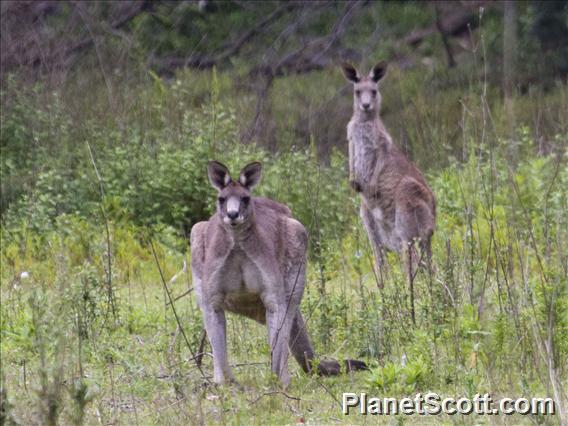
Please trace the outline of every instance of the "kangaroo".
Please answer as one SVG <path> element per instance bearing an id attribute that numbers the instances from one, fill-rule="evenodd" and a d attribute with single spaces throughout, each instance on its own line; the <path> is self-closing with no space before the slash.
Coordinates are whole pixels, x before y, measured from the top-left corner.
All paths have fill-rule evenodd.
<path id="1" fill-rule="evenodd" d="M 226 343 L 225 311 L 243 315 L 256 321 L 267 324 L 269 342 L 271 350 L 271 368 L 285 387 L 289 384 L 288 358 L 289 348 L 304 372 L 310 372 L 315 365 L 315 355 L 299 308 L 305 285 L 307 233 L 303 225 L 293 218 L 288 207 L 270 199 L 259 197 L 251 197 L 251 190 L 259 183 L 261 176 L 261 164 L 257 162 L 249 164 L 242 169 L 237 180 L 233 180 L 226 166 L 216 161 L 210 161 L 207 169 L 210 182 L 218 191 L 217 211 L 209 220 L 195 224 L 190 233 L 192 275 L 198 303 L 203 313 L 206 332 L 212 347 L 214 371 L 213 381 L 218 384 L 235 381 L 228 362 Z M 315 371 L 322 375 L 336 375 L 340 373 L 340 364 L 334 360 L 321 360 Z M 367 369 L 364 361 L 346 360 L 347 370 Z"/>
<path id="2" fill-rule="evenodd" d="M 423 255 L 426 254 L 429 268 L 431 260 L 431 239 L 435 228 L 436 206 L 435 197 L 418 168 L 403 154 L 393 142 L 380 117 L 381 97 L 378 84 L 386 74 L 387 66 L 386 62 L 380 62 L 371 69 L 367 76 L 361 75 L 352 65 L 345 63 L 341 67 L 345 77 L 354 86 L 353 115 L 347 126 L 347 131 L 349 158 L 349 182 L 353 189 L 361 195 L 360 215 L 373 249 L 377 267 L 382 267 L 384 249 L 400 252 L 405 251 L 407 255 L 411 302 L 411 313 L 413 322 L 415 321 L 413 288 L 412 255 L 414 251 L 414 241 L 418 241 Z"/>

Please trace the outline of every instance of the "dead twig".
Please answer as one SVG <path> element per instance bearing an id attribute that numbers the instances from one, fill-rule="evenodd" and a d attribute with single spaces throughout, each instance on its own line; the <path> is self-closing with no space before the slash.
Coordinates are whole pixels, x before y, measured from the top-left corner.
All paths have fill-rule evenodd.
<path id="1" fill-rule="evenodd" d="M 159 273 L 163 286 L 168 298 L 175 318 L 181 333 L 188 348 L 193 358 L 196 359 L 196 355 L 192 349 L 184 329 L 181 324 L 181 322 L 178 315 L 170 292 L 164 278 L 163 274 L 152 240 L 150 240 L 150 245 Z M 205 374 L 200 365 L 197 366 L 203 378 L 209 382 L 210 381 Z"/>
<path id="2" fill-rule="evenodd" d="M 301 398 L 290 395 L 283 391 L 270 391 L 262 394 L 258 397 L 251 401 L 249 401 L 249 405 L 252 405 L 256 403 L 264 397 L 267 396 L 278 395 L 280 394 L 284 396 L 289 399 L 297 401 L 301 401 Z"/>
<path id="3" fill-rule="evenodd" d="M 191 293 L 193 290 L 193 288 L 191 288 L 187 290 L 187 291 L 176 297 L 175 298 L 173 301 L 174 303 L 180 299 Z M 168 306 L 172 303 L 169 301 L 167 303 L 166 301 L 166 306 Z"/>
<path id="4" fill-rule="evenodd" d="M 105 196 L 103 180 L 98 170 L 93 152 L 89 143 L 86 139 L 86 143 L 92 164 L 99 184 L 100 195 L 101 199 L 100 206 L 104 221 L 106 237 L 107 253 L 107 269 L 106 267 L 107 279 L 106 281 L 108 302 L 115 319 L 117 315 L 112 284 L 112 257 L 111 242 L 108 216 L 104 204 Z"/>
<path id="5" fill-rule="evenodd" d="M 156 65 L 160 71 L 166 70 L 170 71 L 174 68 L 187 67 L 198 68 L 202 69 L 207 68 L 211 68 L 239 52 L 243 46 L 259 33 L 276 21 L 287 12 L 298 6 L 298 2 L 286 2 L 279 7 L 253 27 L 242 34 L 233 41 L 225 45 L 217 54 L 211 55 L 196 55 L 188 58 L 176 57 L 171 57 L 163 59 L 155 58 L 151 61 L 152 65 Z"/>
<path id="6" fill-rule="evenodd" d="M 196 356 L 195 361 L 198 366 L 201 366 L 202 362 L 202 358 L 203 358 L 206 341 L 207 336 L 205 328 L 203 328 L 201 335 L 200 342 Z"/>

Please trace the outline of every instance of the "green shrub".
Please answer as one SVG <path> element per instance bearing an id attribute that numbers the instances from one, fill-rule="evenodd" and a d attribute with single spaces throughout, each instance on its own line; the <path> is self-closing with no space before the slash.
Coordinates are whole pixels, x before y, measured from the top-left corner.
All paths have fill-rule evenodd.
<path id="1" fill-rule="evenodd" d="M 70 167 L 62 167 L 59 161 L 46 162 L 28 190 L 10 203 L 2 221 L 8 229 L 17 229 L 22 221 L 29 228 L 39 232 L 51 229 L 56 218 L 61 215 L 76 215 L 102 222 L 106 213 L 111 221 L 146 226 L 169 226 L 186 236 L 192 225 L 198 221 L 207 219 L 214 211 L 215 192 L 205 175 L 208 160 L 216 159 L 227 164 L 235 176 L 244 165 L 252 161 L 262 161 L 264 165 L 264 178 L 256 193 L 271 197 L 290 206 L 295 216 L 306 225 L 318 251 L 320 242 L 332 240 L 339 241 L 352 217 L 351 195 L 345 181 L 345 159 L 340 153 L 334 153 L 329 168 L 318 163 L 314 142 L 310 148 L 271 153 L 255 145 L 243 145 L 238 142 L 237 119 L 234 110 L 218 102 L 218 82 L 214 73 L 211 103 L 199 109 L 185 112 L 180 127 L 176 132 L 165 126 L 154 129 L 152 143 L 140 143 L 141 128 L 132 126 L 119 135 L 111 128 L 87 122 L 84 127 L 84 141 L 77 146 L 76 162 Z M 176 88 L 161 87 L 162 97 L 176 96 Z M 51 127 L 57 135 L 44 138 L 56 138 L 67 131 L 65 127 Z M 97 171 L 102 181 L 102 193 Z"/>

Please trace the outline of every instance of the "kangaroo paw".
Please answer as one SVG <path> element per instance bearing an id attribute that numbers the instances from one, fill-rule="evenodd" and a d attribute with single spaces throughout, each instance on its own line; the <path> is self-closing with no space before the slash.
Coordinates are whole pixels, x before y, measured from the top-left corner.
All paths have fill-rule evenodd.
<path id="1" fill-rule="evenodd" d="M 358 193 L 362 192 L 362 188 L 361 184 L 357 181 L 353 180 L 350 180 L 350 186 Z"/>

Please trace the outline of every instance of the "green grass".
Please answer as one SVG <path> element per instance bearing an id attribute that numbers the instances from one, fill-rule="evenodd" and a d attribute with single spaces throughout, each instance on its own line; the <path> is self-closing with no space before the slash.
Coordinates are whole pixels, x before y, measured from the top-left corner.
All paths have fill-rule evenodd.
<path id="1" fill-rule="evenodd" d="M 22 424 L 77 421 L 82 415 L 86 424 L 177 424 L 181 423 L 292 424 L 303 420 L 314 424 L 365 423 L 363 415 L 342 416 L 339 403 L 343 392 L 367 392 L 371 395 L 397 397 L 428 391 L 456 397 L 489 392 L 495 397 L 552 396 L 542 344 L 548 336 L 548 319 L 552 311 L 554 324 L 551 336 L 560 381 L 566 386 L 566 362 L 568 355 L 568 293 L 561 242 L 566 236 L 566 168 L 557 169 L 552 157 L 523 161 L 516 171 L 508 170 L 502 157 L 489 158 L 481 151 L 464 164 L 456 164 L 429 177 L 438 199 L 438 228 L 434 243 L 435 275 L 432 283 L 425 273 L 417 277 L 417 326 L 412 326 L 409 313 L 407 284 L 400 258 L 390 254 L 385 289 L 379 292 L 370 267 L 371 251 L 357 219 L 355 197 L 351 207 L 352 227 L 344 236 L 330 242 L 322 256 L 311 261 L 303 308 L 318 354 L 338 358 L 362 358 L 370 364 L 373 370 L 329 379 L 304 375 L 291 359 L 292 385 L 283 393 L 270 373 L 265 328 L 244 319 L 229 315 L 229 355 L 244 392 L 234 387 L 210 387 L 196 367 L 167 301 L 145 229 L 111 221 L 112 287 L 117 312 L 113 317 L 108 299 L 107 246 L 103 225 L 72 216 L 59 217 L 52 231 L 42 233 L 24 228 L 2 230 L 2 377 L 12 419 Z M 187 244 L 165 228 L 152 236 L 167 281 L 190 259 L 179 250 Z M 201 316 L 191 293 L 174 303 L 192 351 L 196 351 L 201 330 Z M 530 424 L 534 419 L 519 416 L 505 419 L 436 417 L 425 419 L 433 425 L 441 422 Z M 186 272 L 168 286 L 174 298 L 191 288 L 191 278 Z M 384 423 L 424 424 L 424 417 L 379 418 Z M 211 378 L 212 366 L 210 355 L 204 357 L 203 372 Z M 558 423 L 557 417 L 539 419 L 550 424 Z M 403 355 L 409 361 L 405 369 L 400 365 Z M 382 367 L 392 370 L 386 381 Z"/>
<path id="2" fill-rule="evenodd" d="M 372 253 L 358 217 L 358 197 L 348 189 L 345 126 L 351 112 L 350 91 L 337 69 L 276 79 L 268 97 L 270 140 L 255 144 L 240 140 L 254 113 L 256 98 L 242 85 L 248 69 L 237 64 L 231 72 L 184 70 L 167 81 L 136 67 L 141 76 L 127 81 L 112 75 L 110 94 L 97 73 L 80 72 L 54 91 L 39 84 L 27 87 L 14 76 L 3 85 L 1 130 L 2 196 L 0 279 L 2 417 L 9 424 L 360 424 L 560 424 L 560 416 L 541 417 L 405 416 L 368 418 L 355 414 L 343 417 L 339 401 L 343 392 L 365 392 L 374 396 L 402 397 L 432 391 L 452 398 L 489 392 L 494 397 L 554 397 L 554 383 L 565 406 L 568 383 L 568 291 L 566 241 L 568 234 L 568 170 L 566 166 L 568 86 L 560 81 L 529 87 L 514 98 L 514 123 L 505 111 L 496 73 L 485 78 L 481 43 L 474 54 L 463 53 L 455 70 L 422 64 L 406 71 L 392 65 L 382 88 L 384 121 L 395 139 L 425 172 L 437 199 L 437 227 L 433 244 L 435 272 L 432 278 L 421 272 L 416 280 L 417 325 L 411 322 L 408 287 L 401 258 L 389 253 L 384 289 L 379 290 L 371 266 Z M 287 204 L 310 231 L 308 281 L 302 307 L 317 354 L 325 357 L 363 359 L 372 370 L 325 379 L 304 374 L 291 358 L 292 383 L 284 392 L 270 373 L 266 328 L 245 319 L 228 315 L 229 356 L 242 387 L 209 385 L 191 358 L 199 343 L 203 323 L 192 292 L 174 302 L 187 342 L 174 317 L 149 242 L 153 242 L 167 282 L 190 261 L 185 234 L 192 224 L 211 215 L 215 191 L 206 183 L 205 164 L 208 159 L 222 160 L 235 171 L 251 160 L 262 160 L 265 174 L 257 192 Z M 417 17 L 431 22 L 413 2 L 377 4 L 359 29 L 346 38 L 351 44 L 366 36 L 378 15 L 393 26 L 402 13 L 400 35 L 405 34 Z M 186 272 L 167 285 L 175 299 L 192 288 L 191 276 Z M 204 356 L 203 375 L 212 377 L 211 354 Z M 439 49 L 440 40 L 428 42 L 422 49 Z M 380 52 L 393 48 L 387 36 Z M 99 182 L 89 150 L 102 178 Z"/>

